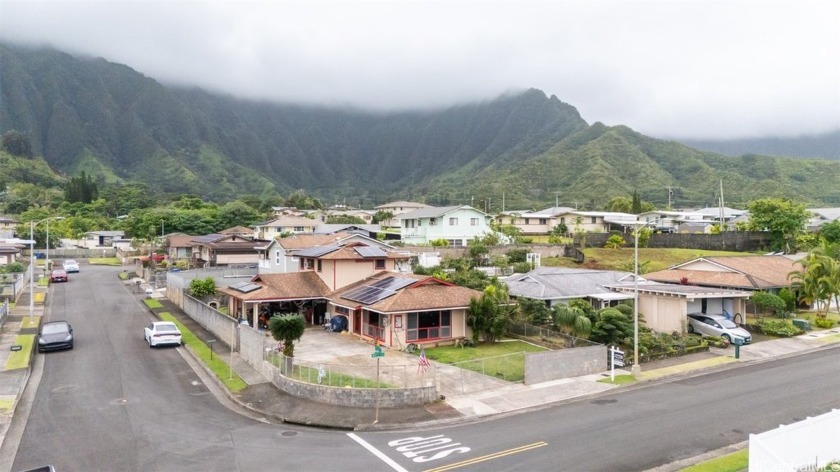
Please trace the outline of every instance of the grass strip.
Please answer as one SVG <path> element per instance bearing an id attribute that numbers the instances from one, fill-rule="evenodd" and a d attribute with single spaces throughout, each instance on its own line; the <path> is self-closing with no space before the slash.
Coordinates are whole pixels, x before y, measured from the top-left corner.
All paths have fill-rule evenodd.
<path id="1" fill-rule="evenodd" d="M 22 349 L 18 351 L 12 351 L 7 359 L 4 370 L 13 370 L 25 368 L 29 367 L 35 335 L 17 335 L 15 339 L 14 344 L 22 346 Z"/>
<path id="2" fill-rule="evenodd" d="M 7 414 L 5 413 L 11 412 L 13 404 L 13 400 L 9 399 L 0 399 L 0 414 Z"/>
<path id="3" fill-rule="evenodd" d="M 21 328 L 38 328 L 40 324 L 40 316 L 27 316 L 22 320 Z"/>
<path id="4" fill-rule="evenodd" d="M 682 472 L 738 472 L 748 469 L 749 463 L 748 449 L 744 449 L 739 451 L 732 453 L 691 466 L 682 470 Z"/>
<path id="5" fill-rule="evenodd" d="M 37 285 L 40 286 L 48 286 L 49 284 L 49 279 L 45 277 L 39 277 L 37 281 Z"/>
<path id="6" fill-rule="evenodd" d="M 155 309 L 162 308 L 163 306 L 158 300 L 154 299 L 144 299 L 144 303 L 151 309 Z"/>
<path id="7" fill-rule="evenodd" d="M 44 304 L 45 299 L 46 297 L 46 293 L 44 292 L 35 292 L 34 295 L 33 300 L 35 304 Z"/>
<path id="8" fill-rule="evenodd" d="M 122 262 L 119 258 L 113 257 L 108 258 L 89 258 L 88 261 L 89 264 L 101 265 L 116 266 L 122 266 Z"/>
<path id="9" fill-rule="evenodd" d="M 631 375 L 627 374 L 623 374 L 621 375 L 616 375 L 614 381 L 607 377 L 606 378 L 597 380 L 598 383 L 603 383 L 615 385 L 622 385 L 632 383 L 637 380 Z"/>
<path id="10" fill-rule="evenodd" d="M 178 327 L 182 334 L 182 340 L 193 352 L 216 376 L 226 387 L 230 392 L 235 393 L 245 389 L 247 385 L 243 379 L 233 372 L 232 378 L 230 367 L 219 354 L 212 354 L 211 360 L 211 351 L 209 347 L 168 312 L 161 312 L 159 315 L 162 320 L 174 322 Z"/>

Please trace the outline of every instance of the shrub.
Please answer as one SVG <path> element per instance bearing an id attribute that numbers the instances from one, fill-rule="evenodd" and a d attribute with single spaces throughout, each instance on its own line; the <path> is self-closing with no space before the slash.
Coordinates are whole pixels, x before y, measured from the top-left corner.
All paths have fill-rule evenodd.
<path id="1" fill-rule="evenodd" d="M 835 323 L 834 320 L 833 320 L 826 318 L 816 318 L 813 322 L 814 325 L 818 327 L 823 329 L 827 329 L 833 327 Z"/>
<path id="2" fill-rule="evenodd" d="M 776 316 L 784 318 L 787 314 L 786 305 L 785 301 L 780 297 L 768 292 L 758 291 L 751 295 L 750 300 L 757 308 L 758 310 L 763 312 L 772 311 Z"/>
<path id="3" fill-rule="evenodd" d="M 605 247 L 611 249 L 619 249 L 625 245 L 625 241 L 623 237 L 619 234 L 612 234 L 605 243 Z"/>
<path id="4" fill-rule="evenodd" d="M 514 272 L 517 273 L 526 273 L 531 271 L 532 267 L 530 263 L 526 262 L 519 262 L 521 263 L 517 263 L 512 266 Z"/>
<path id="5" fill-rule="evenodd" d="M 202 298 L 216 293 L 215 281 L 211 276 L 204 279 L 193 279 L 190 283 L 189 290 L 189 294 L 197 298 Z"/>
<path id="6" fill-rule="evenodd" d="M 25 268 L 23 264 L 18 262 L 14 262 L 1 266 L 0 267 L 0 272 L 5 273 L 20 273 L 24 272 Z"/>
<path id="7" fill-rule="evenodd" d="M 790 337 L 804 333 L 801 329 L 793 325 L 789 322 L 785 320 L 763 320 L 758 323 L 759 328 L 764 334 L 781 337 Z"/>
<path id="8" fill-rule="evenodd" d="M 791 290 L 787 288 L 782 288 L 779 292 L 778 296 L 785 302 L 785 307 L 787 312 L 794 312 L 796 308 L 796 294 Z"/>

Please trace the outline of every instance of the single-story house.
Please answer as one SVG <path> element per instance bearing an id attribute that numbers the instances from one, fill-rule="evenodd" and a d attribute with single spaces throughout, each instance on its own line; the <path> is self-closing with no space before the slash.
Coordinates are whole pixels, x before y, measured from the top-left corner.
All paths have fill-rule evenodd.
<path id="1" fill-rule="evenodd" d="M 0 244 L 0 266 L 10 264 L 16 262 L 21 257 L 23 246 L 15 244 Z"/>
<path id="2" fill-rule="evenodd" d="M 192 255 L 192 242 L 193 236 L 182 233 L 171 233 L 165 237 L 165 245 L 169 259 L 174 262 L 178 260 L 189 260 Z"/>
<path id="3" fill-rule="evenodd" d="M 314 233 L 314 228 L 322 222 L 319 220 L 305 217 L 290 215 L 281 215 L 273 220 L 255 225 L 253 235 L 254 239 L 269 241 L 284 234 L 299 234 Z"/>
<path id="4" fill-rule="evenodd" d="M 611 289 L 634 298 L 636 289 L 638 286 L 639 313 L 643 315 L 643 324 L 658 332 L 687 332 L 687 313 L 698 313 L 721 314 L 726 310 L 737 322 L 743 322 L 746 311 L 746 303 L 751 293 L 746 291 L 687 285 L 647 282 L 640 281 L 637 286 L 633 283 L 623 283 L 610 286 Z"/>
<path id="5" fill-rule="evenodd" d="M 381 226 L 392 228 L 399 227 L 401 223 L 397 217 L 402 214 L 417 210 L 423 208 L 427 208 L 430 206 L 422 203 L 403 201 L 395 201 L 374 207 L 374 211 L 378 211 L 391 213 L 393 217 L 387 220 L 379 222 Z"/>
<path id="6" fill-rule="evenodd" d="M 615 305 L 624 300 L 632 300 L 634 296 L 620 293 L 606 286 L 633 281 L 634 273 L 603 270 L 595 270 L 571 268 L 547 267 L 541 267 L 524 274 L 516 274 L 504 280 L 511 296 L 516 298 L 523 297 L 544 301 L 548 307 L 560 304 L 565 304 L 574 299 L 583 299 L 588 301 L 596 310 Z"/>
<path id="7" fill-rule="evenodd" d="M 93 231 L 85 233 L 84 239 L 79 241 L 76 245 L 89 249 L 113 248 L 116 240 L 124 240 L 125 232 L 120 230 L 116 231 Z"/>
<path id="8" fill-rule="evenodd" d="M 472 299 L 481 297 L 481 292 L 430 277 L 411 274 L 395 274 L 381 273 L 343 288 L 333 295 L 329 303 L 330 315 L 347 317 L 348 330 L 355 335 L 367 339 L 378 340 L 383 346 L 401 348 L 410 343 L 420 344 L 429 343 L 447 343 L 459 338 L 471 336 L 471 331 L 467 325 L 467 310 Z"/>
<path id="9" fill-rule="evenodd" d="M 791 272 L 801 270 L 801 264 L 783 255 L 756 255 L 752 256 L 727 256 L 701 257 L 660 271 L 644 274 L 645 279 L 656 282 L 752 291 L 764 290 L 775 294 L 782 288 L 790 288 L 792 283 L 788 276 Z"/>

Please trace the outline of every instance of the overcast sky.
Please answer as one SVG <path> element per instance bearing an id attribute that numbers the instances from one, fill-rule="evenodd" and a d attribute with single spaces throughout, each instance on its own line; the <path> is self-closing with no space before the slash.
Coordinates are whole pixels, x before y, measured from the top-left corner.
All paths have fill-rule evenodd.
<path id="1" fill-rule="evenodd" d="M 498 1 L 242 1 L 0 0 L 0 38 L 5 41 L 48 44 L 69 52 L 97 56 L 126 65 L 163 83 L 190 84 L 243 97 L 289 102 L 348 105 L 381 111 L 439 107 L 494 98 L 506 92 L 535 87 L 576 107 L 587 122 L 627 126 L 654 137 L 728 138 L 811 134 L 840 129 L 840 1 L 719 0 L 715 1 L 660 0 Z"/>

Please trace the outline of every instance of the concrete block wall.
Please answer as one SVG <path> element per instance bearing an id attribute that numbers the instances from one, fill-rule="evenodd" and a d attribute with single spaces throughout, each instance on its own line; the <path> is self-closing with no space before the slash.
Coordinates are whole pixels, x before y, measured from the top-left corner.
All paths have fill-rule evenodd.
<path id="1" fill-rule="evenodd" d="M 378 402 L 379 407 L 386 408 L 428 404 L 436 401 L 438 397 L 436 387 L 432 386 L 425 387 L 380 389 L 362 388 L 346 388 L 325 386 L 296 381 L 282 375 L 279 369 L 266 362 L 264 363 L 272 373 L 267 376 L 277 388 L 292 395 L 315 401 L 339 406 L 356 407 L 376 407 Z"/>
<path id="2" fill-rule="evenodd" d="M 238 337 L 237 333 L 238 327 L 238 321 L 205 304 L 201 301 L 188 295 L 184 295 L 183 304 L 183 310 L 194 320 L 214 334 L 217 338 L 237 350 L 239 349 Z"/>
<path id="3" fill-rule="evenodd" d="M 252 328 L 249 326 L 244 325 L 239 327 L 239 355 L 247 361 L 251 365 L 261 371 L 263 364 L 269 364 L 264 362 L 266 341 L 266 333 Z M 263 372 L 267 379 L 272 377 Z"/>
<path id="4" fill-rule="evenodd" d="M 526 353 L 525 358 L 525 376 L 524 381 L 526 385 L 607 371 L 608 348 L 602 345 L 570 348 L 553 351 Z"/>

